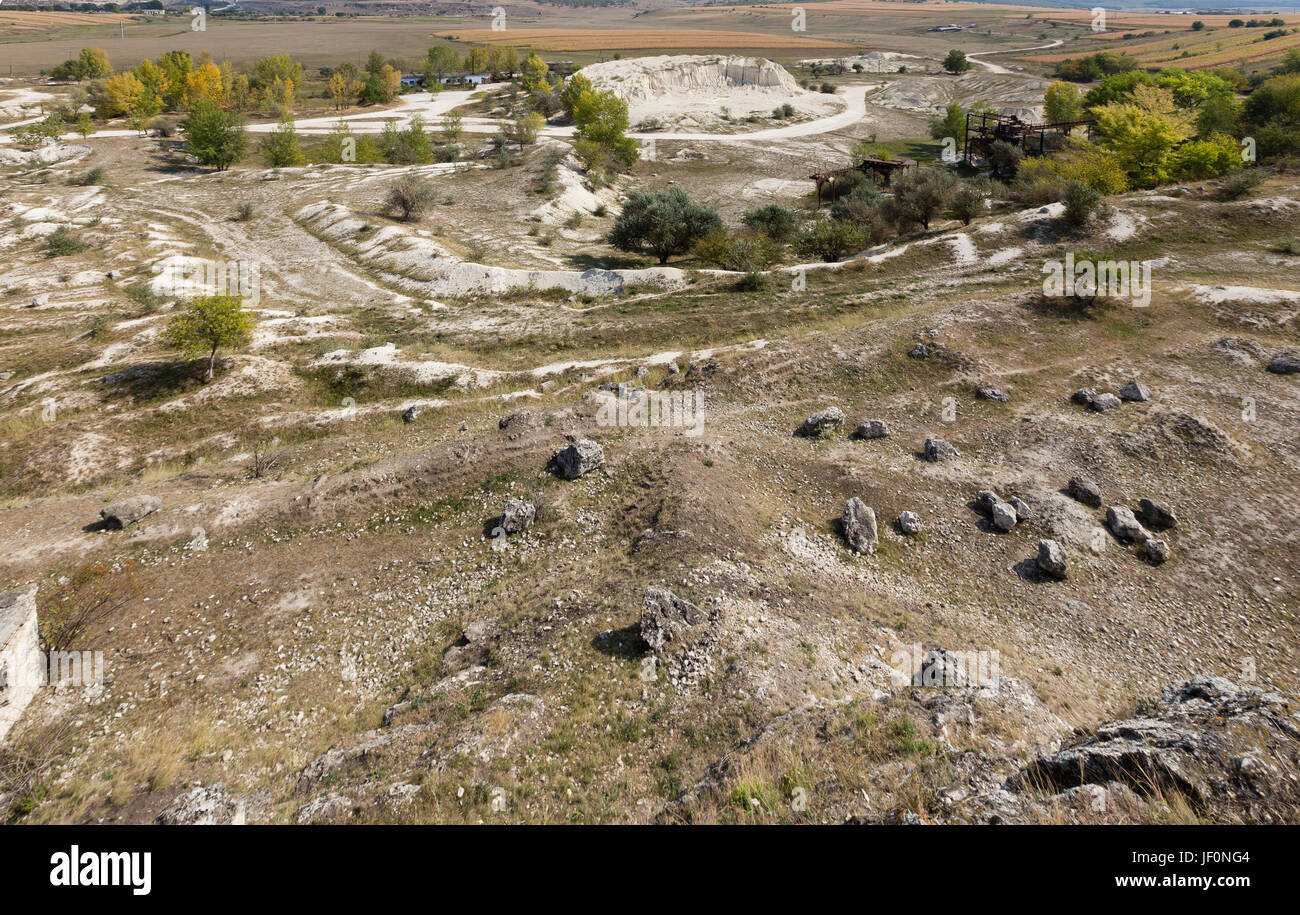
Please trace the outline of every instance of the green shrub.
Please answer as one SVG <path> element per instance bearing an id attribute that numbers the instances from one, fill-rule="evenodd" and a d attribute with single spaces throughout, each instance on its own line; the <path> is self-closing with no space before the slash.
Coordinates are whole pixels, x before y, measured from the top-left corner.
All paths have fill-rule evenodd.
<path id="1" fill-rule="evenodd" d="M 797 227 L 797 218 L 794 212 L 777 204 L 773 203 L 746 212 L 742 218 L 743 224 L 751 230 L 762 233 L 775 242 L 784 242 L 792 236 Z"/>
<path id="2" fill-rule="evenodd" d="M 835 219 L 817 219 L 802 230 L 795 243 L 796 251 L 805 256 L 817 257 L 826 262 L 837 262 L 848 254 L 865 249 L 868 244 L 868 239 L 863 229 L 851 222 Z"/>
<path id="3" fill-rule="evenodd" d="M 65 256 L 76 254 L 87 249 L 89 245 L 71 233 L 66 226 L 61 226 L 46 238 L 46 245 L 45 256 L 49 258 Z"/>

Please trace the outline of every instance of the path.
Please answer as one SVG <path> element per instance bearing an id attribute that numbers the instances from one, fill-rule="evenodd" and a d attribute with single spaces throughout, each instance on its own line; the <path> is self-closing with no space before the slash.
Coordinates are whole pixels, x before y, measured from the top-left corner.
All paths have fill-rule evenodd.
<path id="1" fill-rule="evenodd" d="M 1031 47 L 980 52 L 979 54 L 967 54 L 967 60 L 986 68 L 990 73 L 1008 75 L 1015 72 L 1005 67 L 982 60 L 982 57 L 995 54 L 1005 54 L 1046 49 L 1056 47 L 1064 43 L 1064 39 L 1057 39 L 1047 44 Z"/>

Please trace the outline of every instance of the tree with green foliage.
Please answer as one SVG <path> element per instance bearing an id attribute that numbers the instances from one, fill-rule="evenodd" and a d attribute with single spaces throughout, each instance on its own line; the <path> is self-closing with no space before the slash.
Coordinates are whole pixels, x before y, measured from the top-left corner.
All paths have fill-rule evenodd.
<path id="1" fill-rule="evenodd" d="M 751 230 L 759 232 L 778 243 L 783 243 L 791 237 L 797 227 L 797 218 L 795 212 L 774 203 L 747 211 L 742 218 L 743 224 Z"/>
<path id="2" fill-rule="evenodd" d="M 1079 90 L 1073 83 L 1059 80 L 1050 84 L 1044 91 L 1044 108 L 1046 121 L 1054 123 L 1067 122 L 1082 119 L 1082 105 Z"/>
<path id="3" fill-rule="evenodd" d="M 560 94 L 561 105 L 569 119 L 574 119 L 578 101 L 584 93 L 594 92 L 594 88 L 590 80 L 578 71 L 568 77 Z"/>
<path id="4" fill-rule="evenodd" d="M 1066 184 L 1063 190 L 1061 202 L 1064 206 L 1064 218 L 1068 225 L 1078 228 L 1090 223 L 1096 215 L 1104 211 L 1105 201 L 1100 193 L 1082 182 L 1072 181 Z"/>
<path id="5" fill-rule="evenodd" d="M 522 65 L 519 85 L 526 92 L 549 91 L 550 85 L 548 78 L 549 70 L 547 63 L 535 51 L 530 53 Z"/>
<path id="6" fill-rule="evenodd" d="M 887 203 L 887 215 L 904 231 L 918 224 L 927 231 L 934 218 L 947 208 L 956 190 L 957 180 L 950 172 L 932 168 L 908 170 L 893 181 L 893 196 Z"/>
<path id="7" fill-rule="evenodd" d="M 290 167 L 302 164 L 304 157 L 299 144 L 293 119 L 287 116 L 282 119 L 277 127 L 263 138 L 260 145 L 262 153 L 270 167 Z"/>
<path id="8" fill-rule="evenodd" d="M 222 172 L 243 157 L 247 149 L 248 139 L 239 114 L 223 112 L 206 99 L 197 102 L 181 125 L 185 132 L 188 149 L 202 164 L 215 167 Z"/>
<path id="9" fill-rule="evenodd" d="M 967 71 L 971 69 L 971 65 L 965 53 L 958 49 L 952 49 L 947 54 L 942 63 L 943 68 L 947 71 L 954 74 L 959 74 Z"/>
<path id="10" fill-rule="evenodd" d="M 252 314 L 244 310 L 242 297 L 229 295 L 213 295 L 192 298 L 181 303 L 163 332 L 163 341 L 168 345 L 190 356 L 206 354 L 208 358 L 207 381 L 211 381 L 214 376 L 217 352 L 221 348 L 232 348 L 246 344 L 250 338 L 254 320 Z"/>
<path id="11" fill-rule="evenodd" d="M 1132 101 L 1108 103 L 1093 110 L 1097 130 L 1104 146 L 1115 153 L 1135 186 L 1150 187 L 1169 181 L 1174 174 L 1177 147 L 1195 134 L 1194 113 L 1176 106 L 1172 89 L 1140 84 L 1133 90 Z"/>
<path id="12" fill-rule="evenodd" d="M 648 191 L 634 190 L 629 194 L 609 234 L 609 243 L 622 251 L 651 253 L 663 265 L 671 256 L 687 253 L 696 242 L 710 233 L 724 229 L 722 220 L 714 207 L 693 202 L 679 186 L 666 190 Z"/>
<path id="13" fill-rule="evenodd" d="M 966 115 L 960 104 L 952 101 L 947 107 L 943 116 L 934 118 L 930 123 L 929 130 L 931 138 L 941 141 L 949 137 L 959 142 L 965 137 Z"/>
<path id="14" fill-rule="evenodd" d="M 868 245 L 868 239 L 863 229 L 854 223 L 844 220 L 831 218 L 814 220 L 801 231 L 795 242 L 795 248 L 801 255 L 818 258 L 828 263 L 837 262 L 847 255 L 865 249 Z"/>
<path id="15" fill-rule="evenodd" d="M 948 209 L 948 213 L 951 217 L 960 221 L 964 226 L 968 226 L 973 219 L 985 212 L 987 195 L 981 188 L 971 183 L 967 182 L 960 185 L 951 198 Z"/>
<path id="16" fill-rule="evenodd" d="M 574 106 L 573 119 L 577 126 L 576 135 L 579 141 L 586 140 L 596 144 L 605 151 L 621 166 L 628 167 L 635 163 L 639 154 L 635 141 L 626 136 L 629 120 L 627 103 L 610 90 L 582 92 Z"/>
<path id="17" fill-rule="evenodd" d="M 1242 166 L 1241 148 L 1234 137 L 1224 134 L 1215 134 L 1205 138 L 1193 140 L 1182 145 L 1177 152 L 1177 163 L 1175 167 L 1175 177 L 1185 180 L 1200 180 L 1219 176 Z"/>
<path id="18" fill-rule="evenodd" d="M 1014 177 L 1024 157 L 1024 151 L 1017 146 L 1002 140 L 996 140 L 991 144 L 988 155 L 988 162 L 992 171 L 993 177 L 1008 179 Z"/>

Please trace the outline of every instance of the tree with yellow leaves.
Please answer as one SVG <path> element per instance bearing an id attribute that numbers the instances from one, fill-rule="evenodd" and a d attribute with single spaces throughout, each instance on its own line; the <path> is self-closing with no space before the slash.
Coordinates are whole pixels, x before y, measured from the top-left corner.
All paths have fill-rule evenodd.
<path id="1" fill-rule="evenodd" d="M 223 78 L 220 69 L 212 63 L 204 63 L 186 75 L 186 107 L 191 108 L 199 101 L 207 101 L 218 107 L 226 107 L 226 101 Z"/>
<path id="2" fill-rule="evenodd" d="M 336 70 L 331 76 L 329 82 L 329 90 L 337 111 L 354 103 L 363 85 L 358 80 L 341 70 Z"/>
<path id="3" fill-rule="evenodd" d="M 263 95 L 263 108 L 273 114 L 282 117 L 287 114 L 291 114 L 294 106 L 295 96 L 295 85 L 293 81 L 276 76 L 266 89 Z"/>
<path id="4" fill-rule="evenodd" d="M 1131 100 L 1111 102 L 1093 109 L 1097 129 L 1102 138 L 1103 146 L 1115 153 L 1134 186 L 1151 187 L 1171 180 L 1177 163 L 1175 151 L 1180 144 L 1195 135 L 1195 110 L 1178 108 L 1171 89 L 1148 85 L 1139 85 L 1132 92 Z"/>
<path id="5" fill-rule="evenodd" d="M 170 91 L 171 87 L 167 73 L 164 68 L 145 58 L 132 72 L 144 87 L 160 99 L 166 98 Z"/>
<path id="6" fill-rule="evenodd" d="M 131 72 L 127 71 L 113 76 L 105 81 L 96 101 L 97 114 L 102 118 L 108 118 L 125 114 L 136 108 L 145 92 L 145 86 Z"/>

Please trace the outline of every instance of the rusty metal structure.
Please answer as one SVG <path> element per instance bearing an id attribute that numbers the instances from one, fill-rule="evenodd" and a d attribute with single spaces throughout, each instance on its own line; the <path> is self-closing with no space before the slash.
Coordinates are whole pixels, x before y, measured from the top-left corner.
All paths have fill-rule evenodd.
<path id="1" fill-rule="evenodd" d="M 808 177 L 816 184 L 818 207 L 822 204 L 824 189 L 829 185 L 829 199 L 833 204 L 836 199 L 836 179 L 850 173 L 858 172 L 870 175 L 877 185 L 888 186 L 894 173 L 908 170 L 917 167 L 916 161 L 911 159 L 890 160 L 873 158 L 865 158 L 856 165 L 831 171 L 816 173 Z"/>
<path id="2" fill-rule="evenodd" d="M 1000 141 L 1005 142 L 1020 149 L 1027 155 L 1043 155 L 1045 151 L 1045 135 L 1054 131 L 1069 134 L 1075 127 L 1092 125 L 1091 119 L 1040 124 L 1031 124 L 1022 120 L 1017 115 L 980 111 L 967 113 L 963 142 L 963 160 L 969 165 L 975 155 L 987 159 L 994 143 Z"/>

